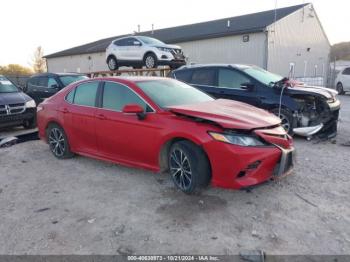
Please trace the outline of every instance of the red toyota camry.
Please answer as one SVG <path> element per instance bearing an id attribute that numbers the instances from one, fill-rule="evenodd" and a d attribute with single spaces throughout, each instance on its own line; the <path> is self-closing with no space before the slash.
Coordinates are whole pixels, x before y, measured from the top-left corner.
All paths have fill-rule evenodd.
<path id="1" fill-rule="evenodd" d="M 184 192 L 190 193 L 211 183 L 216 186 L 237 189 L 255 185 L 270 179 L 285 176 L 291 172 L 293 165 L 293 147 L 291 137 L 284 131 L 278 118 L 267 112 L 244 103 L 221 99 L 216 100 L 204 93 L 188 85 L 173 79 L 146 77 L 134 78 L 99 78 L 82 81 L 68 86 L 38 106 L 38 124 L 40 138 L 48 143 L 51 151 L 58 158 L 67 158 L 77 154 L 156 171 L 169 171 L 176 186 Z"/>

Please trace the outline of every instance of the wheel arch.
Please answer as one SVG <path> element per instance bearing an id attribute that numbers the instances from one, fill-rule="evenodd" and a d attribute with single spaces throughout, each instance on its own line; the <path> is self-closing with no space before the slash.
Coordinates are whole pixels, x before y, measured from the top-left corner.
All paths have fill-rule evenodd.
<path id="1" fill-rule="evenodd" d="M 157 56 L 154 51 L 148 50 L 148 52 L 147 50 L 143 56 L 143 61 L 145 61 L 146 56 L 149 54 L 153 54 L 156 58 L 157 59 L 158 59 Z"/>
<path id="2" fill-rule="evenodd" d="M 109 59 L 112 58 L 116 59 L 117 61 L 117 57 L 113 54 L 109 54 L 106 60 L 106 63 L 108 63 Z"/>
<path id="3" fill-rule="evenodd" d="M 177 142 L 182 141 L 187 141 L 192 143 L 197 146 L 202 150 L 208 161 L 208 163 L 211 169 L 211 163 L 207 153 L 199 140 L 191 138 L 187 136 L 174 136 L 176 137 L 171 137 L 164 141 L 161 146 L 159 152 L 158 156 L 158 160 L 160 172 L 167 172 L 169 168 L 168 165 L 168 154 L 172 145 Z"/>

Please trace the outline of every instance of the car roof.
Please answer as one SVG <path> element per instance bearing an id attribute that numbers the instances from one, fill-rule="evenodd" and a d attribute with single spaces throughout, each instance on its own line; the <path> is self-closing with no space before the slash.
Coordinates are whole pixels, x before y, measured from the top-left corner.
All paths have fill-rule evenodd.
<path id="1" fill-rule="evenodd" d="M 33 77 L 54 76 L 83 76 L 86 74 L 78 73 L 37 73 L 39 74 L 35 74 L 30 77 Z"/>
<path id="2" fill-rule="evenodd" d="M 195 64 L 185 65 L 173 71 L 188 69 L 202 68 L 209 67 L 229 67 L 238 69 L 242 70 L 243 69 L 249 68 L 254 66 L 255 65 L 247 64 L 232 64 L 215 63 L 211 64 Z"/>
<path id="3" fill-rule="evenodd" d="M 135 82 L 133 83 L 140 82 L 148 81 L 163 80 L 167 80 L 171 81 L 175 79 L 173 79 L 164 77 L 148 76 L 112 76 L 110 77 L 99 77 L 90 79 L 91 82 L 91 80 L 106 81 L 121 80 L 131 82 Z M 90 80 L 85 80 L 88 81 Z"/>

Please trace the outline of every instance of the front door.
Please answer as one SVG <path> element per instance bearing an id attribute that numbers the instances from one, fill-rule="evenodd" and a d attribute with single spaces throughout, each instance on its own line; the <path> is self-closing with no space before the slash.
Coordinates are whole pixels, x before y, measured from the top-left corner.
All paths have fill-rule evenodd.
<path id="1" fill-rule="evenodd" d="M 242 73 L 234 69 L 226 68 L 218 68 L 218 81 L 217 86 L 214 91 L 215 92 L 214 96 L 221 98 L 230 99 L 247 103 L 256 106 L 260 106 L 262 97 L 257 96 L 257 90 L 258 86 L 254 86 L 254 84 L 250 78 Z"/>
<path id="2" fill-rule="evenodd" d="M 101 108 L 97 109 L 96 116 L 98 129 L 96 130 L 97 140 L 100 152 L 103 156 L 116 161 L 121 161 L 125 163 L 136 163 L 148 167 L 156 166 L 158 160 L 155 140 L 159 138 L 157 135 L 161 125 L 156 113 L 149 105 L 127 86 L 113 82 L 105 82 L 102 95 Z M 121 111 L 126 104 L 139 104 L 144 108 L 147 115 L 145 119 L 141 120 L 134 114 L 126 114 Z"/>

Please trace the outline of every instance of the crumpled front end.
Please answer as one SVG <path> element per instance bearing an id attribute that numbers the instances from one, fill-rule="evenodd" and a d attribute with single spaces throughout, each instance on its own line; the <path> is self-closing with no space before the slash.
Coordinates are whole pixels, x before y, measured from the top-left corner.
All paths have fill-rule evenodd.
<path id="1" fill-rule="evenodd" d="M 260 184 L 269 180 L 279 178 L 290 174 L 293 169 L 294 157 L 294 149 L 292 139 L 284 130 L 282 127 L 279 127 L 253 130 L 251 134 L 255 135 L 264 141 L 266 145 L 262 146 L 239 146 L 212 140 L 203 145 L 205 150 L 208 154 L 212 169 L 212 185 L 220 187 L 238 189 L 254 186 Z"/>
<path id="2" fill-rule="evenodd" d="M 306 137 L 311 137 L 316 135 L 322 137 L 332 137 L 336 136 L 337 132 L 337 125 L 339 116 L 340 106 L 340 102 L 335 96 L 331 98 L 327 99 L 321 97 L 309 95 L 294 95 L 293 98 L 298 103 L 299 107 L 298 111 L 294 112 L 294 121 L 295 121 L 293 130 L 294 134 Z"/>

